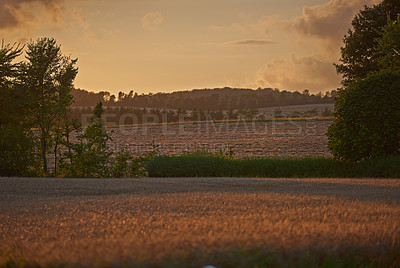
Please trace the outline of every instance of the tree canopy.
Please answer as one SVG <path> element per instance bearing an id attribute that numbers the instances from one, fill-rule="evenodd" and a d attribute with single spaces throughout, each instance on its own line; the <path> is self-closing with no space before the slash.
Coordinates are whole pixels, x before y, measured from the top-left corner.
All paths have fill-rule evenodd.
<path id="1" fill-rule="evenodd" d="M 366 78 L 368 74 L 379 69 L 379 55 L 377 51 L 379 45 L 378 40 L 384 28 L 387 24 L 388 15 L 391 20 L 396 21 L 397 17 L 400 13 L 400 4 L 398 0 L 383 0 L 380 4 L 369 7 L 365 6 L 363 10 L 356 15 L 352 22 L 352 29 L 349 29 L 343 40 L 344 44 L 341 50 L 340 64 L 335 64 L 337 72 L 343 77 L 342 83 L 344 87 L 346 87 L 358 79 Z"/>
<path id="2" fill-rule="evenodd" d="M 400 31 L 399 18 L 400 5 L 398 1 L 384 0 L 381 4 L 372 8 L 367 7 L 357 15 L 353 21 L 354 31 L 350 30 L 344 41 L 345 45 L 342 49 L 342 65 L 337 65 L 338 72 L 343 74 L 343 83 L 345 90 L 340 91 L 335 107 L 335 120 L 328 130 L 328 146 L 335 158 L 356 162 L 367 159 L 383 156 L 400 154 L 400 52 Z"/>
<path id="3" fill-rule="evenodd" d="M 393 70 L 394 71 L 400 71 L 400 16 L 394 21 L 388 19 L 387 26 L 384 28 L 380 38 L 377 39 L 378 46 L 377 47 L 378 64 L 380 68 Z"/>
<path id="4" fill-rule="evenodd" d="M 336 158 L 354 162 L 386 155 L 391 155 L 400 154 L 400 73 L 396 73 L 389 70 L 382 71 L 370 74 L 367 78 L 351 84 L 348 89 L 340 92 L 340 96 L 335 107 L 335 122 L 329 127 L 328 134 L 328 146 L 332 153 Z"/>
<path id="5" fill-rule="evenodd" d="M 15 63 L 15 59 L 23 53 L 23 47 L 17 44 L 12 45 L 4 43 L 3 40 L 0 50 L 0 141 L 0 175 L 10 176 L 27 173 L 29 169 L 34 163 L 34 141 L 28 118 L 29 115 L 26 108 L 27 102 L 22 88 L 18 82 L 18 74 L 19 64 Z"/>
<path id="6" fill-rule="evenodd" d="M 48 168 L 47 157 L 47 153 L 51 144 L 52 127 L 59 121 L 59 117 L 65 114 L 67 110 L 70 106 L 73 98 L 71 92 L 73 86 L 73 82 L 77 74 L 77 69 L 75 66 L 77 59 L 72 59 L 62 54 L 60 45 L 57 44 L 55 39 L 51 38 L 42 38 L 27 45 L 26 58 L 28 61 L 21 63 L 21 83 L 30 102 L 28 108 L 31 114 L 31 119 L 34 127 L 37 127 L 39 131 L 40 147 L 40 153 L 42 157 L 42 162 L 43 172 L 46 173 Z"/>

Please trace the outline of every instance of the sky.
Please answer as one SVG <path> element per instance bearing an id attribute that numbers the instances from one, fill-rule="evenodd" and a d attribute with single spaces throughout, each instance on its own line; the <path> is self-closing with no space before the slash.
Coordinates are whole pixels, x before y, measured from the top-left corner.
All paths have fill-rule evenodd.
<path id="1" fill-rule="evenodd" d="M 333 90 L 340 86 L 341 77 L 337 75 L 333 63 L 338 63 L 343 37 L 351 26 L 351 19 L 366 5 L 379 4 L 379 0 L 113 0 L 0 0 L 0 37 L 6 43 L 19 42 L 23 44 L 45 36 L 55 38 L 60 45 L 63 53 L 78 59 L 79 72 L 74 87 L 96 92 L 108 91 L 115 95 L 120 91 L 126 92 L 149 93 L 219 87 L 260 88 L 275 88 L 291 91 L 302 91 L 307 89 L 314 93 Z"/>

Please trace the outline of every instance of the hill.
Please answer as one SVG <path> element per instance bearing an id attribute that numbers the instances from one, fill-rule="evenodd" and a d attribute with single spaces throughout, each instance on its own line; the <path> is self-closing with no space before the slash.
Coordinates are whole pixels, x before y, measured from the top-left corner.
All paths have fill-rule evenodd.
<path id="1" fill-rule="evenodd" d="M 336 91 L 314 94 L 310 94 L 308 90 L 304 90 L 302 93 L 298 92 L 281 91 L 277 89 L 268 88 L 260 89 L 244 89 L 224 87 L 226 88 L 204 89 L 197 89 L 186 91 L 180 91 L 169 93 L 159 93 L 139 94 L 131 91 L 127 94 L 121 92 L 116 96 L 104 91 L 98 93 L 90 92 L 80 89 L 74 89 L 72 93 L 75 101 L 72 107 L 84 107 L 93 106 L 99 101 L 103 101 L 105 106 L 136 107 L 163 109 L 188 110 L 223 110 L 246 109 L 253 109 L 299 105 L 312 104 L 321 104 L 334 103 L 334 99 L 336 95 Z"/>

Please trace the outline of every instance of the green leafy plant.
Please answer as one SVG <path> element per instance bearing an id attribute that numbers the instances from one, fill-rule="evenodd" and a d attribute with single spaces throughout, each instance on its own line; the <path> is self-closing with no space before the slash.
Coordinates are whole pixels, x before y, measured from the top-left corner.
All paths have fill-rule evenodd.
<path id="1" fill-rule="evenodd" d="M 112 154 L 108 147 L 107 143 L 111 138 L 111 133 L 107 132 L 102 116 L 104 112 L 101 101 L 99 102 L 94 109 L 93 113 L 89 121 L 89 126 L 84 130 L 80 124 L 75 125 L 78 142 L 76 143 L 66 143 L 67 147 L 71 148 L 71 152 L 66 152 L 60 163 L 60 168 L 62 169 L 65 176 L 90 177 L 106 177 L 108 174 L 108 167 L 111 154 Z"/>
<path id="2" fill-rule="evenodd" d="M 30 115 L 29 120 L 38 131 L 39 147 L 39 152 L 42 164 L 42 175 L 47 175 L 48 171 L 48 163 L 47 154 L 51 149 L 54 142 L 58 146 L 58 139 L 54 139 L 54 130 L 56 125 L 62 123 L 65 114 L 68 110 L 73 100 L 71 93 L 73 86 L 73 82 L 79 70 L 75 66 L 77 59 L 73 59 L 62 54 L 61 50 L 61 46 L 57 44 L 56 40 L 52 38 L 41 38 L 34 42 L 30 42 L 27 46 L 26 57 L 27 61 L 19 64 L 19 78 L 21 86 L 24 89 L 25 97 L 28 101 L 26 107 Z"/>
<path id="3" fill-rule="evenodd" d="M 341 92 L 338 100 L 335 106 L 335 121 L 329 128 L 327 133 L 328 137 L 328 146 L 335 158 L 354 162 L 386 155 L 395 155 L 400 153 L 400 79 L 400 73 L 396 73 L 391 71 L 383 71 L 369 75 L 366 79 L 360 80 L 352 84 L 345 90 Z"/>
<path id="4" fill-rule="evenodd" d="M 335 64 L 337 72 L 343 76 L 342 84 L 346 87 L 357 80 L 366 78 L 370 73 L 379 70 L 379 59 L 380 55 L 376 53 L 378 48 L 378 39 L 387 23 L 387 16 L 389 15 L 391 20 L 395 20 L 400 12 L 399 0 L 383 0 L 381 3 L 372 7 L 365 6 L 354 18 L 352 22 L 352 29 L 349 29 L 347 34 L 343 40 L 343 46 L 341 49 L 341 53 L 340 64 Z"/>
<path id="5" fill-rule="evenodd" d="M 114 177 L 143 177 L 148 175 L 145 167 L 147 162 L 152 159 L 159 154 L 159 146 L 154 141 L 150 144 L 151 150 L 138 156 L 135 156 L 125 148 L 115 154 L 115 157 L 113 158 L 109 167 L 109 176 Z"/>
<path id="6" fill-rule="evenodd" d="M 29 120 L 30 115 L 26 108 L 29 103 L 25 97 L 24 89 L 20 85 L 18 81 L 18 70 L 19 64 L 13 61 L 22 54 L 23 47 L 17 44 L 11 45 L 2 42 L 0 49 L 0 128 L 0 176 L 6 176 L 27 175 L 36 169 L 35 154 L 35 138 L 31 129 L 32 126 Z"/>
<path id="7" fill-rule="evenodd" d="M 387 26 L 383 28 L 383 32 L 381 34 L 380 38 L 376 39 L 377 44 L 377 51 L 375 55 L 378 57 L 378 64 L 381 68 L 393 70 L 393 71 L 400 70 L 400 14 L 395 21 L 391 21 L 390 16 L 388 16 Z"/>

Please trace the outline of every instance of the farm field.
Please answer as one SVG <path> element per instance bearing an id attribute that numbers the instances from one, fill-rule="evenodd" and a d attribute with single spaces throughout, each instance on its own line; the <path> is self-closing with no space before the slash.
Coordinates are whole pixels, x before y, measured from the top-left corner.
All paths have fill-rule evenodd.
<path id="1" fill-rule="evenodd" d="M 400 181 L 388 179 L 267 179 L 209 178 L 73 179 L 29 178 L 0 178 L 0 267 L 47 266 L 134 267 L 202 267 L 209 264 L 218 267 L 295 267 L 299 266 L 306 267 L 346 267 L 353 263 L 355 267 L 364 267 L 371 264 L 381 267 L 396 267 L 400 260 Z"/>
<path id="2" fill-rule="evenodd" d="M 171 155 L 181 154 L 183 151 L 192 150 L 197 146 L 215 150 L 231 147 L 238 157 L 253 157 L 257 156 L 268 157 L 290 157 L 313 156 L 329 156 L 330 152 L 327 148 L 327 140 L 326 133 L 327 129 L 332 122 L 331 120 L 312 120 L 241 121 L 233 122 L 216 122 L 188 123 L 156 125 L 132 126 L 122 126 L 115 128 L 109 128 L 115 132 L 112 136 L 113 140 L 110 144 L 111 150 L 116 151 L 126 148 L 136 154 L 140 154 L 150 149 L 149 145 L 153 142 L 158 145 L 161 153 Z"/>

